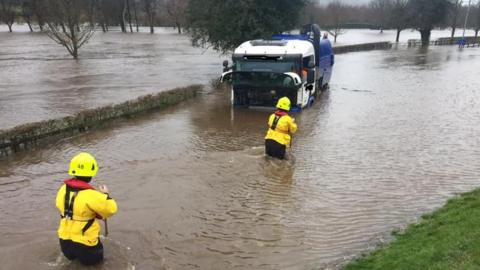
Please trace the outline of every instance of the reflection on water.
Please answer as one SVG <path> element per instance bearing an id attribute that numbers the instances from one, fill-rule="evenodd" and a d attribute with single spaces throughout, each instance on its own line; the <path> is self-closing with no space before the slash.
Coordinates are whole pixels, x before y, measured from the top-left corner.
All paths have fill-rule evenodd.
<path id="1" fill-rule="evenodd" d="M 232 109 L 229 104 L 229 93 L 214 89 L 175 108 L 123 122 L 113 127 L 57 142 L 48 148 L 18 155 L 0 163 L 0 232 L 0 261 L 11 269 L 65 269 L 62 261 L 55 264 L 59 253 L 55 234 L 58 218 L 52 199 L 65 174 L 69 159 L 81 149 L 97 155 L 101 168 L 95 184 L 108 184 L 119 205 L 120 213 L 109 221 L 110 236 L 105 241 L 107 262 L 96 269 L 232 269 L 288 269 L 337 268 L 342 262 L 369 249 L 386 238 L 392 229 L 402 227 L 441 205 L 454 194 L 470 190 L 480 185 L 478 161 L 479 157 L 480 83 L 477 79 L 480 49 L 459 50 L 455 46 L 427 50 L 404 49 L 346 54 L 338 57 L 330 91 L 323 93 L 313 108 L 295 116 L 300 128 L 295 137 L 291 161 L 276 161 L 263 156 L 263 143 L 269 111 Z"/>

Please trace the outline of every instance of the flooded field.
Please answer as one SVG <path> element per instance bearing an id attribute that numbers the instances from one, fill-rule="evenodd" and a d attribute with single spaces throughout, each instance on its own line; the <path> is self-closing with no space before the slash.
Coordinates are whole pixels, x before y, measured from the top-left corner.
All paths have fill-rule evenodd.
<path id="1" fill-rule="evenodd" d="M 14 33 L 0 32 L 0 112 L 2 116 L 0 123 L 0 129 L 10 128 L 20 124 L 61 117 L 73 114 L 82 110 L 130 100 L 139 96 L 197 83 L 206 83 L 222 71 L 222 62 L 225 58 L 210 50 L 191 47 L 188 37 L 176 34 L 172 29 L 157 29 L 160 33 L 153 35 L 145 33 L 125 34 L 114 32 L 105 34 L 97 33 L 91 41 L 80 50 L 80 60 L 73 61 L 65 49 L 56 44 L 44 35 L 37 33 Z"/>
<path id="2" fill-rule="evenodd" d="M 110 127 L 55 143 L 46 148 L 22 154 L 0 162 L 0 260 L 4 269 L 82 269 L 78 264 L 68 264 L 60 255 L 56 234 L 59 217 L 54 205 L 54 196 L 66 174 L 69 159 L 81 149 L 97 155 L 101 168 L 95 184 L 107 184 L 119 205 L 120 212 L 109 221 L 110 236 L 105 240 L 106 262 L 94 269 L 309 269 L 338 268 L 344 261 L 371 249 L 377 244 L 389 239 L 389 232 L 416 220 L 422 215 L 442 205 L 448 198 L 479 186 L 480 82 L 477 77 L 480 66 L 480 48 L 459 50 L 455 47 L 436 47 L 428 50 L 399 48 L 388 51 L 375 51 L 338 55 L 330 91 L 324 92 L 313 108 L 295 116 L 300 129 L 295 137 L 291 160 L 283 162 L 266 159 L 263 154 L 263 139 L 268 111 L 231 109 L 228 91 L 208 90 L 198 98 L 166 111 L 116 123 Z M 218 71 L 212 59 L 211 64 L 212 74 Z M 142 79 L 128 83 L 138 84 Z"/>

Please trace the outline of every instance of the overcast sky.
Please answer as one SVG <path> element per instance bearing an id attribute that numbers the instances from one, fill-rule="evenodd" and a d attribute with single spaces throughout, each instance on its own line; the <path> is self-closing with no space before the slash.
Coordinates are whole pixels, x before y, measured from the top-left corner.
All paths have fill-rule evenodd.
<path id="1" fill-rule="evenodd" d="M 367 4 L 372 0 L 341 0 L 342 3 L 352 5 L 360 5 Z M 327 4 L 332 1 L 335 1 L 333 0 L 316 0 L 321 4 Z M 480 0 L 472 0 L 472 5 L 473 5 L 480 2 Z M 464 0 L 463 3 L 463 5 L 467 5 L 468 4 L 468 0 Z"/>
<path id="2" fill-rule="evenodd" d="M 369 0 L 342 0 L 343 3 L 348 4 L 356 5 L 367 4 L 371 1 Z M 321 4 L 328 4 L 330 1 L 334 1 L 332 0 L 316 0 Z"/>

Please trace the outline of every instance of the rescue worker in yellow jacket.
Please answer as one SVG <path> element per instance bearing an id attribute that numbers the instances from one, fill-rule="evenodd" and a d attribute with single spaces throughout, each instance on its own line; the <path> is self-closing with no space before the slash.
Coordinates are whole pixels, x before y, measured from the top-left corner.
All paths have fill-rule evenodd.
<path id="1" fill-rule="evenodd" d="M 265 139 L 265 151 L 268 156 L 274 157 L 280 159 L 284 159 L 285 157 L 286 148 L 291 146 L 291 135 L 297 131 L 297 125 L 292 117 L 287 114 L 291 108 L 291 100 L 287 97 L 283 97 L 278 100 L 278 102 L 276 106 L 277 110 L 275 113 L 271 114 L 268 120 L 268 130 Z"/>
<path id="2" fill-rule="evenodd" d="M 61 249 L 64 255 L 70 260 L 78 259 L 82 264 L 89 265 L 97 264 L 103 260 L 103 246 L 99 238 L 101 226 L 95 219 L 105 219 L 113 215 L 117 212 L 117 203 L 108 195 L 108 188 L 104 186 L 99 187 L 99 191 L 95 190 L 89 183 L 96 174 L 98 170 L 98 165 L 94 157 L 88 153 L 82 152 L 74 157 L 70 163 L 69 173 L 73 178 L 65 180 L 58 192 L 56 198 L 56 206 L 60 212 L 61 218 L 58 233 Z"/>

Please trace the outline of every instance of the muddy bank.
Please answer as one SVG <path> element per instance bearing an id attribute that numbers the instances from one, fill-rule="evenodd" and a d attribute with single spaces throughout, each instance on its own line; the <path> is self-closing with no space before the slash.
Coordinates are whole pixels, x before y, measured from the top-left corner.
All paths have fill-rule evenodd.
<path id="1" fill-rule="evenodd" d="M 153 110 L 163 109 L 163 108 L 177 104 L 182 101 L 195 97 L 199 91 L 203 88 L 201 85 L 193 85 L 188 87 L 178 88 L 153 95 L 148 95 L 140 97 L 134 100 L 115 105 L 111 105 L 94 109 L 82 111 L 73 116 L 69 116 L 61 118 L 22 125 L 5 131 L 0 131 L 0 157 L 21 151 L 27 149 L 29 145 L 36 144 L 47 139 L 59 138 L 87 131 L 109 121 L 123 117 L 127 117 Z"/>

